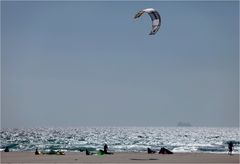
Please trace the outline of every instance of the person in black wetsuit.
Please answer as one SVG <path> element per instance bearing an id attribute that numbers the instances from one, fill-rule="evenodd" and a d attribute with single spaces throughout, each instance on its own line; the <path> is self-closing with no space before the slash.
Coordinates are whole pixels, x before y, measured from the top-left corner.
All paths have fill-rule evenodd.
<path id="1" fill-rule="evenodd" d="M 108 145 L 106 143 L 104 146 L 104 151 L 103 149 L 105 155 L 106 154 L 112 154 L 114 153 L 108 152 Z"/>
<path id="2" fill-rule="evenodd" d="M 87 148 L 86 151 L 86 155 L 92 155 L 92 153 L 90 153 L 90 152 Z"/>
<path id="3" fill-rule="evenodd" d="M 4 151 L 5 152 L 9 152 L 9 147 L 7 146 Z"/>
<path id="4" fill-rule="evenodd" d="M 40 155 L 40 151 L 39 153 L 38 148 L 36 148 L 35 153 L 35 155 Z"/>
<path id="5" fill-rule="evenodd" d="M 107 154 L 108 152 L 107 153 L 108 149 L 108 145 L 106 143 L 104 146 L 104 153 Z"/>
<path id="6" fill-rule="evenodd" d="M 230 141 L 228 144 L 228 148 L 229 150 L 228 154 L 231 155 L 232 155 L 233 147 L 233 142 Z"/>

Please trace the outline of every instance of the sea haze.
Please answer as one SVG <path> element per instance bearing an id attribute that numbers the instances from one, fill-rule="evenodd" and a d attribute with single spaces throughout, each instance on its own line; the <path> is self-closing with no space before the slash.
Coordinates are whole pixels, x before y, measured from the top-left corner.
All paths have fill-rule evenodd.
<path id="1" fill-rule="evenodd" d="M 157 151 L 162 147 L 169 149 L 174 152 L 202 152 L 225 153 L 229 150 L 227 144 L 230 140 L 234 142 L 234 153 L 240 154 L 240 138 L 239 140 L 240 133 L 239 128 L 220 128 L 198 127 L 81 127 L 79 128 L 45 128 L 11 129 L 1 129 L 1 150 L 2 152 L 7 145 L 10 149 L 10 151 L 34 151 L 37 147 L 40 151 L 59 150 L 74 152 L 78 152 L 87 148 L 91 151 L 102 149 L 104 144 L 107 143 L 111 152 L 144 152 L 148 147 Z"/>

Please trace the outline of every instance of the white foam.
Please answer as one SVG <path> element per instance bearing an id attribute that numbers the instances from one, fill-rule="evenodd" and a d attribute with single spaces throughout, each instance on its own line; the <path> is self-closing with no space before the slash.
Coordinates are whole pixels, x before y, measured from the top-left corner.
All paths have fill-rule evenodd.
<path id="1" fill-rule="evenodd" d="M 239 140 L 240 133 L 238 128 L 215 128 L 175 127 L 102 127 L 84 127 L 82 128 L 49 128 L 27 129 L 5 129 L 1 131 L 1 148 L 8 145 L 13 146 L 9 148 L 18 151 L 26 151 L 33 150 L 37 147 L 40 149 L 48 149 L 53 147 L 70 151 L 77 151 L 82 147 L 90 147 L 98 149 L 103 149 L 103 144 L 108 143 L 110 151 L 146 151 L 147 147 L 149 147 L 158 150 L 162 147 L 166 147 L 174 152 L 195 152 L 202 151 L 206 152 L 217 151 L 222 152 L 225 148 L 227 152 L 227 141 L 233 140 L 240 144 L 240 138 Z M 234 146 L 234 152 L 240 152 L 239 144 Z"/>

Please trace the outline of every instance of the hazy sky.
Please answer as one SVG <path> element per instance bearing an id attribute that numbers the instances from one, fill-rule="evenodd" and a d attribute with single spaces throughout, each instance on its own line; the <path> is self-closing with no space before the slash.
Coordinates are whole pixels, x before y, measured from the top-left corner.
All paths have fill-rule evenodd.
<path id="1" fill-rule="evenodd" d="M 83 2 L 79 1 L 71 2 L 28 2 L 1 2 L 1 85 L 1 127 L 78 126 L 175 126 L 180 121 L 190 122 L 193 126 L 238 126 L 239 122 L 239 20 L 239 1 L 226 2 L 222 1 L 217 2 L 203 1 L 196 2 L 186 1 L 159 2 L 155 1 L 126 2 Z M 158 33 L 153 36 L 148 35 L 151 29 L 150 16 L 146 15 L 136 20 L 132 18 L 137 11 L 150 7 L 158 10 L 162 18 L 162 25 Z"/>

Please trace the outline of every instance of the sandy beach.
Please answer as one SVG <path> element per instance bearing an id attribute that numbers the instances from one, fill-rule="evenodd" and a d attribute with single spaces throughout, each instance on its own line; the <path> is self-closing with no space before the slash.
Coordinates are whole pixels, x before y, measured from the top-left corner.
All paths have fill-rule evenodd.
<path id="1" fill-rule="evenodd" d="M 78 153 L 68 152 L 64 155 L 35 155 L 31 152 L 8 152 L 10 153 L 1 152 L 1 163 L 239 163 L 239 154 L 230 155 L 224 154 L 199 153 L 177 153 L 170 155 L 157 154 L 137 153 L 116 153 L 112 155 L 104 155 L 100 156 L 98 155 L 94 155 L 86 156 L 85 153 Z"/>

